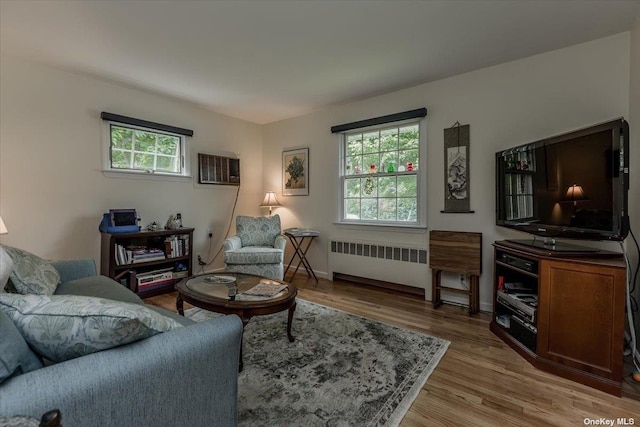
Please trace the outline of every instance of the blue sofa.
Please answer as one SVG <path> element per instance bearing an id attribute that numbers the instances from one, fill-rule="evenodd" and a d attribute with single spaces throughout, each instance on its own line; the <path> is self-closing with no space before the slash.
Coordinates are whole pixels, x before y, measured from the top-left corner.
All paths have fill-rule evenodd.
<path id="1" fill-rule="evenodd" d="M 11 376 L 0 384 L 0 417 L 20 415 L 38 418 L 50 409 L 59 408 L 62 414 L 62 422 L 65 427 L 116 426 L 120 427 L 161 426 L 237 426 L 237 377 L 242 328 L 242 324 L 238 316 L 222 316 L 200 324 L 163 309 L 148 305 L 152 309 L 176 320 L 185 326 L 135 342 Z M 95 296 L 120 301 L 144 304 L 138 296 L 118 283 L 104 276 L 97 276 L 94 260 L 53 262 L 62 279 L 55 294 Z M 16 331 L 8 331 L 13 325 L 8 317 L 0 310 L 0 335 L 3 339 Z"/>

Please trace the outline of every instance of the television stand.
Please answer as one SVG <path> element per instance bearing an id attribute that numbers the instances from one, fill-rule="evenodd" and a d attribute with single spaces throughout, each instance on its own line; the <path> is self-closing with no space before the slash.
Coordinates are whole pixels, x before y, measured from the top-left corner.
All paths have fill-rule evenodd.
<path id="1" fill-rule="evenodd" d="M 602 251 L 588 253 L 584 252 L 559 252 L 510 241 L 495 241 L 494 248 L 493 318 L 490 325 L 491 331 L 537 368 L 581 383 L 615 395 L 620 396 L 622 387 L 626 270 L 624 260 L 621 253 Z"/>

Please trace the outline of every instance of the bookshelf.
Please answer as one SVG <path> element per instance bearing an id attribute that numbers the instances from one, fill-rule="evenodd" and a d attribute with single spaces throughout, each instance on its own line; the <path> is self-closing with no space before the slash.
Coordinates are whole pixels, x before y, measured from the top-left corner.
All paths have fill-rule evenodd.
<path id="1" fill-rule="evenodd" d="M 131 233 L 101 233 L 101 274 L 117 280 L 143 298 L 149 297 L 173 291 L 175 283 L 183 278 L 192 276 L 193 269 L 192 256 L 192 249 L 194 228 L 182 228 L 173 230 L 143 231 Z"/>

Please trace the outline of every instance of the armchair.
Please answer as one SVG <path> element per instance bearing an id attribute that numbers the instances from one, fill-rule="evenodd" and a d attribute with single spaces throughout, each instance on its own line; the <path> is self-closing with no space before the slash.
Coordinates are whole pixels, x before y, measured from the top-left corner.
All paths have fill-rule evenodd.
<path id="1" fill-rule="evenodd" d="M 284 273 L 283 264 L 286 239 L 281 233 L 281 224 L 279 215 L 268 217 L 260 217 L 238 216 L 236 220 L 236 235 L 228 238 L 223 242 L 224 260 L 227 271 L 262 276 L 282 281 Z"/>

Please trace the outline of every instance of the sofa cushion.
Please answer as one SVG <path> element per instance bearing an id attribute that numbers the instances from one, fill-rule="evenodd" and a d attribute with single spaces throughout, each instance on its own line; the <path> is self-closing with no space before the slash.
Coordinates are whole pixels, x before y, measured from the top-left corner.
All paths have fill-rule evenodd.
<path id="1" fill-rule="evenodd" d="M 133 292 L 121 284 L 112 279 L 105 276 L 90 276 L 62 283 L 57 287 L 55 295 L 70 295 L 85 296 L 103 298 L 116 301 L 138 304 L 143 304 L 143 301 Z"/>
<path id="2" fill-rule="evenodd" d="M 161 307 L 155 306 L 146 303 L 145 307 L 171 319 L 175 320 L 178 323 L 183 326 L 188 326 L 194 324 L 196 322 L 186 317 L 170 311 Z"/>
<path id="3" fill-rule="evenodd" d="M 44 367 L 41 361 L 36 355 L 28 346 L 24 339 L 10 318 L 0 309 L 0 383 L 12 376 L 32 371 Z"/>
<path id="4" fill-rule="evenodd" d="M 5 292 L 4 288 L 8 281 L 9 277 L 13 270 L 14 264 L 11 258 L 4 250 L 0 245 L 0 293 Z"/>
<path id="5" fill-rule="evenodd" d="M 132 342 L 181 327 L 179 323 L 142 305 L 119 302 L 101 298 L 70 295 L 32 295 L 0 294 L 0 307 L 12 320 L 31 347 L 42 356 L 54 362 L 59 362 Z"/>
<path id="6" fill-rule="evenodd" d="M 244 247 L 240 249 L 228 250 L 224 253 L 224 262 L 227 264 L 275 264 L 283 262 L 284 255 L 284 251 L 270 247 L 250 246 L 252 247 Z"/>
<path id="7" fill-rule="evenodd" d="M 60 277 L 58 271 L 47 261 L 35 255 L 21 249 L 11 247 L 2 244 L 2 247 L 11 258 L 14 264 L 13 272 L 11 273 L 10 277 L 18 293 L 25 294 L 52 295 L 55 291 L 57 286 L 60 282 Z"/>
<path id="8" fill-rule="evenodd" d="M 237 234 L 240 238 L 243 246 L 273 246 L 276 236 L 281 233 L 281 224 L 279 215 L 275 215 L 270 217 L 259 217 L 237 216 L 236 221 L 236 226 Z"/>

